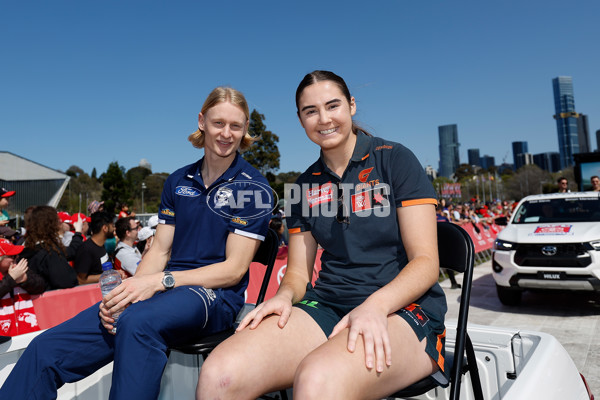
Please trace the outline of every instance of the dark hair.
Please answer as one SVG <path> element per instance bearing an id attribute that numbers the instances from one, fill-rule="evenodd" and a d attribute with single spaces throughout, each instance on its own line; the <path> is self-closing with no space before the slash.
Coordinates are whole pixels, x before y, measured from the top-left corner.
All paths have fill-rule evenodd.
<path id="1" fill-rule="evenodd" d="M 564 180 L 568 181 L 566 177 L 562 176 L 557 179 L 557 183 L 559 183 L 563 180 Z"/>
<path id="2" fill-rule="evenodd" d="M 59 219 L 56 209 L 50 206 L 43 205 L 32 208 L 26 224 L 27 234 L 25 244 L 26 248 L 35 249 L 38 245 L 49 252 L 53 251 L 64 252 L 65 249 L 58 235 L 59 227 Z"/>
<path id="3" fill-rule="evenodd" d="M 299 100 L 305 88 L 321 81 L 330 81 L 336 84 L 350 105 L 351 103 L 352 97 L 348 88 L 343 78 L 330 71 L 320 70 L 316 70 L 304 76 L 304 77 L 297 87 L 295 99 L 298 116 L 299 114 Z M 357 123 L 353 121 L 352 126 L 352 132 L 356 134 L 359 130 L 370 136 L 373 136 L 357 124 Z"/>
<path id="4" fill-rule="evenodd" d="M 116 234 L 119 240 L 123 240 L 130 229 L 130 222 L 131 220 L 135 220 L 134 217 L 126 217 L 118 219 L 115 225 Z"/>
<path id="5" fill-rule="evenodd" d="M 105 211 L 97 211 L 91 215 L 91 221 L 89 225 L 91 234 L 93 235 L 98 233 L 102 230 L 103 226 L 107 225 L 112 223 L 114 218 L 111 214 Z"/>

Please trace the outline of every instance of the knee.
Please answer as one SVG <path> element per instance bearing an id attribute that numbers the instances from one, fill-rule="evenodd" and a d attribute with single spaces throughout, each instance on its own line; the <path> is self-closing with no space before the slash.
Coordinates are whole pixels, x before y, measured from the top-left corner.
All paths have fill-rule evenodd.
<path id="1" fill-rule="evenodd" d="M 334 384 L 336 380 L 336 373 L 337 369 L 332 367 L 327 361 L 320 356 L 310 354 L 304 359 L 297 368 L 294 379 L 294 395 L 298 394 L 300 398 L 307 399 L 322 399 L 324 394 L 328 392 L 327 387 Z"/>
<path id="2" fill-rule="evenodd" d="M 203 363 L 201 367 L 196 394 L 196 399 L 201 400 L 220 398 L 240 398 L 234 395 L 244 388 L 241 382 L 243 371 L 235 357 L 231 357 L 212 353 Z"/>

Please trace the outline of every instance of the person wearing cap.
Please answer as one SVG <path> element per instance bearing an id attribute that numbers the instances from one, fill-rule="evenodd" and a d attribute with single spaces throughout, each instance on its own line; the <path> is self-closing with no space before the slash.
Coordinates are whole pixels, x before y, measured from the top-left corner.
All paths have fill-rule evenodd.
<path id="1" fill-rule="evenodd" d="M 5 239 L 0 239 L 0 298 L 12 291 L 15 287 L 19 286 L 31 294 L 38 294 L 44 292 L 46 286 L 43 278 L 28 269 L 28 260 L 22 257 L 16 264 L 15 261 L 18 255 L 23 251 L 24 247 L 20 246 L 14 245 Z"/>
<path id="2" fill-rule="evenodd" d="M 8 224 L 10 220 L 9 213 L 5 210 L 9 205 L 9 198 L 15 195 L 16 191 L 9 191 L 4 188 L 0 188 L 0 226 L 4 226 Z"/>
<path id="3" fill-rule="evenodd" d="M 90 215 L 96 212 L 100 211 L 104 211 L 104 201 L 100 201 L 94 200 L 88 205 L 88 215 Z"/>
<path id="4" fill-rule="evenodd" d="M 8 240 L 12 243 L 13 243 L 18 239 L 17 234 L 18 232 L 14 230 L 7 226 L 0 226 L 0 239 L 3 238 Z"/>
<path id="5" fill-rule="evenodd" d="M 155 229 L 146 226 L 141 228 L 138 232 L 138 240 L 136 244 L 137 249 L 141 252 L 142 259 L 151 247 L 153 242 L 155 233 Z"/>
<path id="6" fill-rule="evenodd" d="M 138 265 L 141 261 L 142 255 L 138 249 L 134 244 L 137 239 L 140 228 L 141 228 L 134 218 L 129 216 L 117 220 L 115 224 L 115 231 L 119 241 L 116 247 L 114 256 L 116 269 L 124 271 L 128 277 L 135 275 Z"/>

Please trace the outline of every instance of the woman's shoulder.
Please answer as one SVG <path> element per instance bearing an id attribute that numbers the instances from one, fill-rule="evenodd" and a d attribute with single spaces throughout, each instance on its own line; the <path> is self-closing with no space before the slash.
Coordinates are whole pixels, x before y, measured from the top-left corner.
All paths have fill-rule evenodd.
<path id="1" fill-rule="evenodd" d="M 307 168 L 304 172 L 300 174 L 296 181 L 296 183 L 311 182 L 315 181 L 314 177 L 320 175 L 323 169 L 320 160 L 316 160 L 312 165 Z"/>

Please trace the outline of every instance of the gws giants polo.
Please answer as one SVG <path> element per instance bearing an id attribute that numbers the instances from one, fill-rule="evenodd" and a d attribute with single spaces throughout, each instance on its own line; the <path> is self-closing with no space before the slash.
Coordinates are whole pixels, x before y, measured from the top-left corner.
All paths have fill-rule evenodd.
<path id="1" fill-rule="evenodd" d="M 291 206 L 291 214 L 288 218 L 288 227 L 290 234 L 309 231 L 324 249 L 321 259 L 322 265 L 314 290 L 322 299 L 340 304 L 359 305 L 371 294 L 394 279 L 408 262 L 397 220 L 397 208 L 421 204 L 437 204 L 435 191 L 414 154 L 404 146 L 359 132 L 352 157 L 341 178 L 331 171 L 320 158 L 301 175 L 290 192 L 287 201 Z M 442 322 L 446 310 L 445 296 L 441 288 L 436 282 L 416 303 L 436 314 Z"/>

